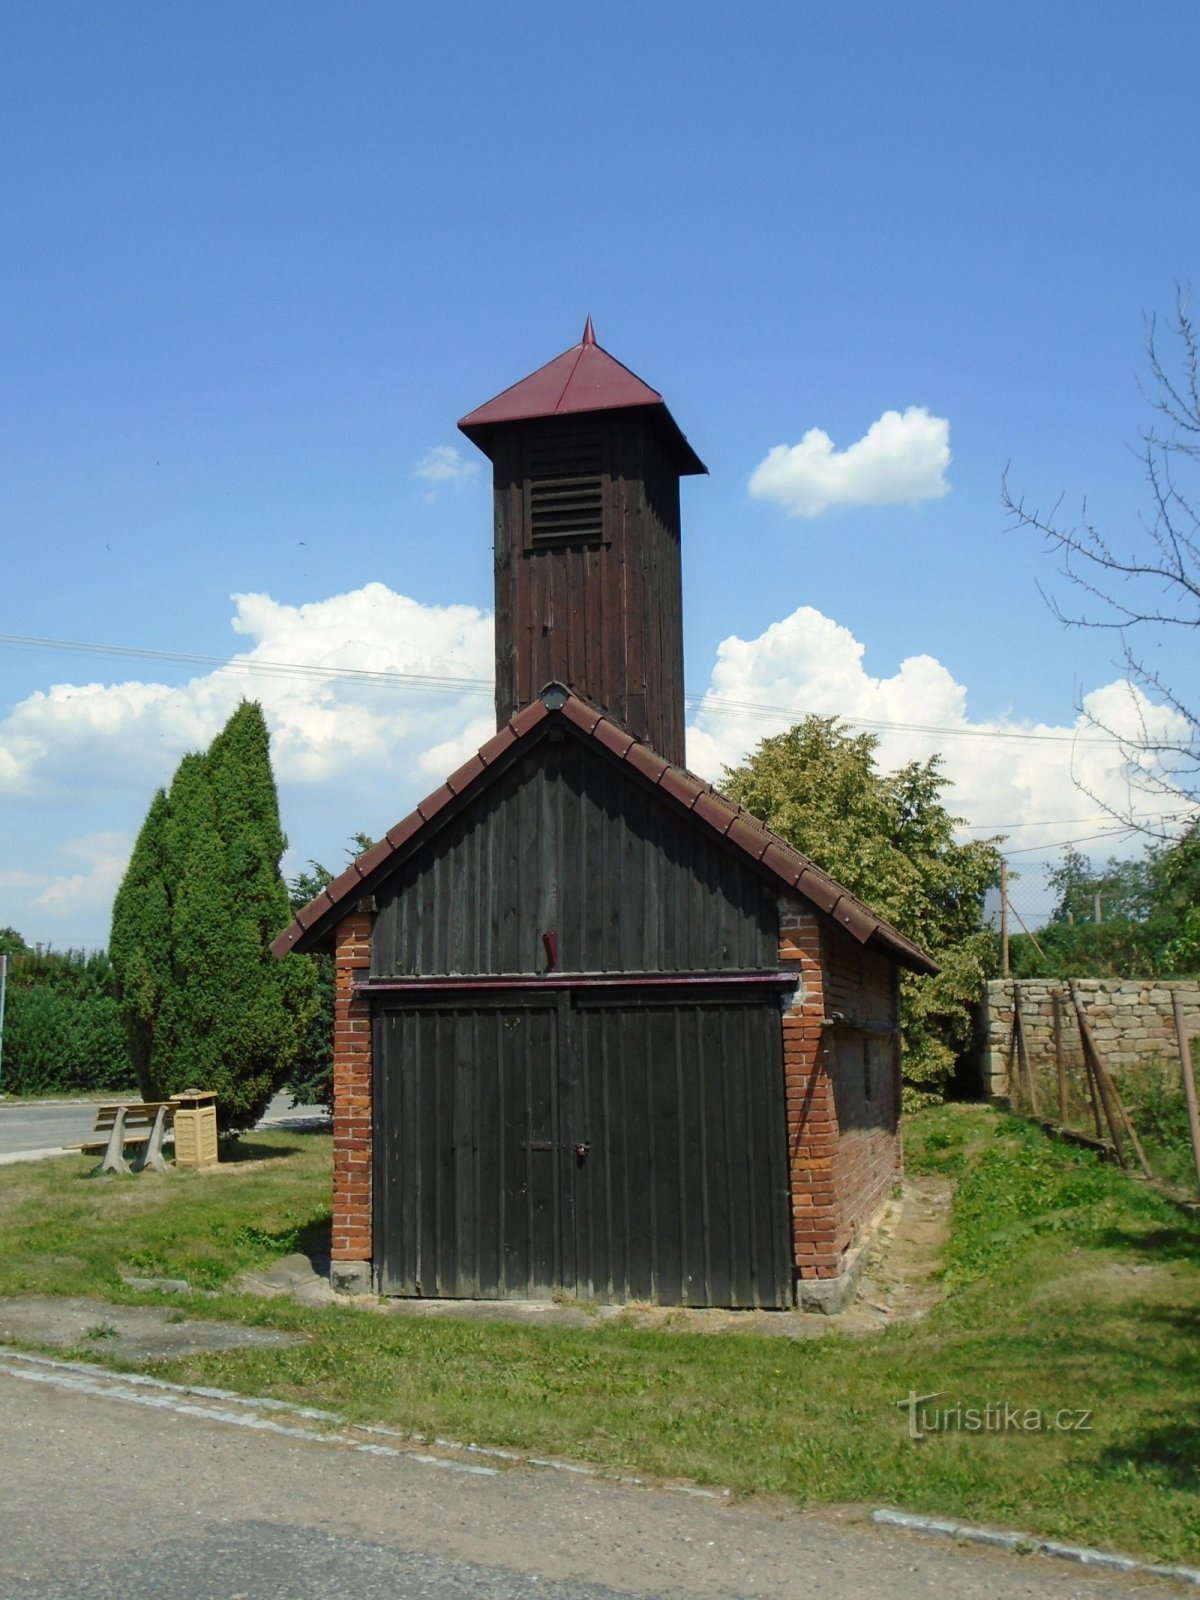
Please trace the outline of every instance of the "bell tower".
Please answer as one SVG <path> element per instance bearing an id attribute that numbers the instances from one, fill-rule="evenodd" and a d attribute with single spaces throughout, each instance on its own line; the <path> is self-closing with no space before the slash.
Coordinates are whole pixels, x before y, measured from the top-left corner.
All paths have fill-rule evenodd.
<path id="1" fill-rule="evenodd" d="M 494 488 L 497 718 L 500 726 L 557 680 L 589 699 L 673 764 L 684 763 L 684 733 L 679 478 L 706 471 L 657 393 L 598 346 L 589 316 L 581 342 L 460 420 L 458 428 L 492 460 Z"/>

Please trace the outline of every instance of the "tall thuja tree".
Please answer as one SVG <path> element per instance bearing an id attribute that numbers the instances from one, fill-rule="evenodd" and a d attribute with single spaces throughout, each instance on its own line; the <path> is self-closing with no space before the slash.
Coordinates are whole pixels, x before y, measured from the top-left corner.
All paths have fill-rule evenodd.
<path id="1" fill-rule="evenodd" d="M 171 980 L 171 903 L 165 857 L 169 807 L 166 791 L 158 790 L 138 836 L 128 868 L 114 900 L 109 950 L 117 996 L 133 1065 L 144 1095 L 149 1096 L 151 1063 L 159 1014 Z"/>
<path id="2" fill-rule="evenodd" d="M 938 1096 L 970 1042 L 972 1006 L 986 978 L 993 940 L 982 927 L 982 903 L 987 888 L 998 879 L 999 858 L 992 842 L 957 843 L 953 837 L 957 821 L 941 803 L 946 781 L 936 757 L 885 774 L 876 770 L 876 737 L 850 734 L 836 719 L 811 716 L 784 734 L 763 740 L 744 766 L 726 772 L 726 791 L 932 955 L 942 969 L 937 976 L 902 975 L 902 1018 L 906 1101 L 910 1106 Z"/>
<path id="3" fill-rule="evenodd" d="M 132 924 L 141 886 L 145 890 L 146 924 L 155 926 L 160 896 L 166 907 L 165 961 L 141 953 L 118 973 L 128 1014 L 138 1017 L 137 976 L 144 971 L 161 978 L 141 1086 L 149 1098 L 160 1098 L 193 1086 L 217 1092 L 219 1124 L 228 1132 L 252 1126 L 284 1079 L 303 1041 L 317 1004 L 312 966 L 300 957 L 274 961 L 268 943 L 289 921 L 289 900 L 278 866 L 285 844 L 280 825 L 265 724 L 259 705 L 244 701 L 206 754 L 186 755 L 175 775 L 157 834 L 159 879 L 144 871 L 138 885 L 123 884 L 114 913 L 114 940 L 117 944 L 116 909 Z M 147 998 L 156 992 L 148 979 L 144 987 Z"/>

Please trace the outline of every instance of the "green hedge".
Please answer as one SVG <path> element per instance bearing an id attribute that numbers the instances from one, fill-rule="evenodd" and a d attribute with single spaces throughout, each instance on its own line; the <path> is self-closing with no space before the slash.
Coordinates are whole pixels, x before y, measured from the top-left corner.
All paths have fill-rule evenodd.
<path id="1" fill-rule="evenodd" d="M 0 1091 L 24 1096 L 52 1092 L 85 1092 L 136 1089 L 136 1079 L 111 982 L 111 968 L 103 952 L 17 952 L 10 957 L 0 1076 Z"/>

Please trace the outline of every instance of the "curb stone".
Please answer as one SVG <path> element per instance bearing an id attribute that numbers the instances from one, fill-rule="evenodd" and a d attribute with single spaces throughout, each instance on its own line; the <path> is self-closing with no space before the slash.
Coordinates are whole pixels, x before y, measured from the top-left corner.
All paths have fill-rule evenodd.
<path id="1" fill-rule="evenodd" d="M 1077 1562 L 1082 1565 L 1115 1572 L 1165 1577 L 1200 1587 L 1200 1568 L 1159 1565 L 1116 1554 L 1039 1538 L 1020 1532 L 994 1529 L 880 1508 L 871 1512 L 871 1521 L 877 1525 L 902 1528 L 909 1531 L 951 1537 L 1016 1552 L 1034 1553 Z"/>

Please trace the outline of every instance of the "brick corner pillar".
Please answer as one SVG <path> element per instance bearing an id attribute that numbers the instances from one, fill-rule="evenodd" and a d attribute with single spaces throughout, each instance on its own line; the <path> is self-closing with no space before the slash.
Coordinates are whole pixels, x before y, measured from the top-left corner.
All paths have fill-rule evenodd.
<path id="1" fill-rule="evenodd" d="M 828 1048 L 824 1036 L 825 988 L 819 924 L 815 914 L 786 901 L 780 903 L 780 965 L 786 970 L 799 968 L 800 982 L 782 1022 L 793 1254 L 801 1304 L 809 1303 L 804 1284 L 837 1278 L 841 1268 L 836 1170 L 838 1127 Z"/>
<path id="2" fill-rule="evenodd" d="M 371 967 L 372 916 L 357 912 L 342 920 L 336 931 L 333 1067 L 333 1127 L 334 1161 L 332 1215 L 331 1280 L 334 1288 L 346 1293 L 366 1293 L 372 1289 L 371 1155 L 372 1151 L 372 1042 L 369 1000 L 353 995 L 353 982 Z"/>

